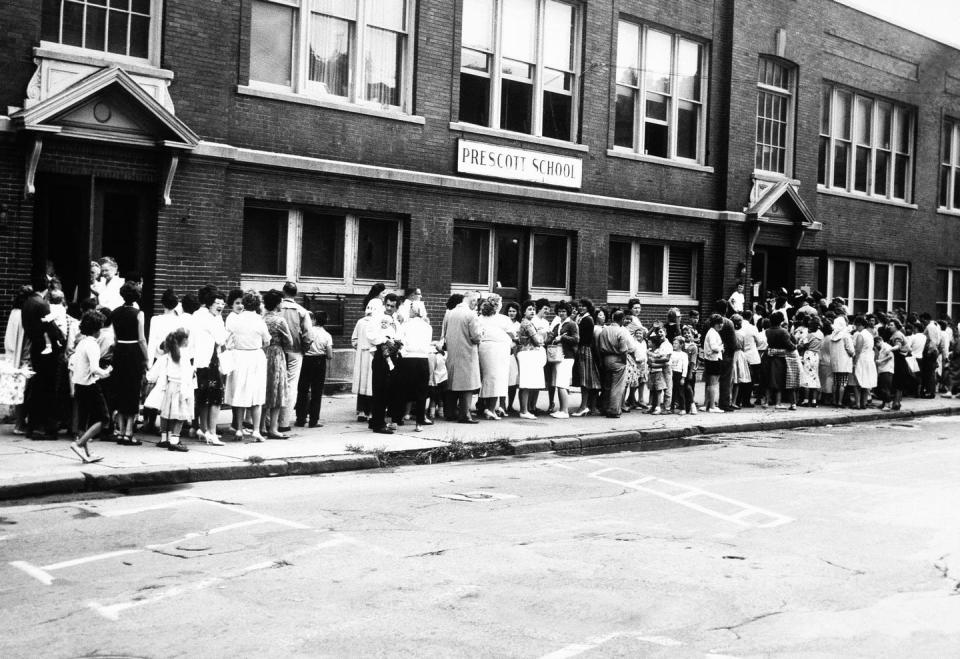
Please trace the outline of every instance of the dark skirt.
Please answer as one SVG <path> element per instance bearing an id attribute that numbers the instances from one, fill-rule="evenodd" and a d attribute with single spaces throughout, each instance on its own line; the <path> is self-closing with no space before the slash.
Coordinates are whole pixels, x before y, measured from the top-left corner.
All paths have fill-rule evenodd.
<path id="1" fill-rule="evenodd" d="M 767 386 L 770 391 L 782 391 L 786 389 L 786 377 L 787 365 L 785 356 L 768 356 L 769 373 L 767 382 Z"/>
<path id="2" fill-rule="evenodd" d="M 112 403 L 116 411 L 125 415 L 135 415 L 139 412 L 141 388 L 144 373 L 143 362 L 143 354 L 138 343 L 129 344 L 117 343 L 114 348 L 113 355 L 113 370 L 110 377 L 110 388 L 112 395 Z"/>
<path id="3" fill-rule="evenodd" d="M 224 398 L 224 390 L 222 377 L 220 373 L 219 358 L 216 348 L 213 352 L 209 366 L 196 369 L 197 384 L 196 401 L 199 406 L 217 406 L 222 405 Z"/>
<path id="4" fill-rule="evenodd" d="M 594 359 L 593 349 L 589 346 L 579 346 L 574 367 L 573 384 L 584 389 L 599 390 L 602 388 L 602 382 L 600 377 L 599 370 Z"/>
<path id="5" fill-rule="evenodd" d="M 892 385 L 894 391 L 911 391 L 916 385 L 916 378 L 906 362 L 906 357 L 898 349 L 894 353 L 894 371 Z"/>

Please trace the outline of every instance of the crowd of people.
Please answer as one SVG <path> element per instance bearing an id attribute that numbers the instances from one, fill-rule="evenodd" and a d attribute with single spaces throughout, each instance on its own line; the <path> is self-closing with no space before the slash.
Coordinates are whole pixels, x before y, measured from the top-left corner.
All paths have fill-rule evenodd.
<path id="1" fill-rule="evenodd" d="M 439 325 L 431 322 L 418 287 L 397 294 L 378 284 L 370 288 L 351 338 L 355 353 L 352 388 L 356 396 L 356 416 L 374 432 L 388 434 L 410 422 L 418 432 L 438 418 L 469 424 L 515 415 L 525 421 L 546 414 L 555 419 L 599 415 L 614 418 L 639 409 L 653 415 L 723 413 L 758 406 L 795 410 L 799 406 L 899 409 L 905 396 L 960 395 L 960 336 L 950 319 L 902 313 L 851 314 L 845 300 L 812 292 L 779 290 L 749 308 L 740 285 L 703 323 L 697 311 L 667 310 L 663 319 L 643 324 L 640 300 L 632 299 L 622 308 L 598 308 L 588 299 L 552 303 L 545 299 L 506 303 L 498 294 L 451 294 Z M 147 321 L 140 307 L 142 288 L 138 277 L 118 278 L 115 259 L 105 257 L 91 264 L 90 298 L 68 302 L 55 275 L 50 273 L 37 289 L 24 285 L 16 296 L 4 339 L 8 365 L 30 374 L 23 402 L 17 406 L 15 432 L 48 439 L 65 430 L 74 437 L 71 448 L 84 463 L 101 459 L 90 451 L 91 439 L 109 437 L 121 445 L 139 445 L 138 429 L 160 432 L 158 447 L 187 452 L 184 437 L 222 446 L 217 424 L 222 407 L 230 407 L 232 439 L 286 439 L 293 426 L 319 427 L 324 385 L 334 346 L 322 310 L 312 313 L 298 303 L 295 283 L 265 292 L 207 286 L 180 296 L 171 288 L 161 293 L 162 312 Z M 704 378 L 704 400 L 694 400 L 697 378 Z M 578 405 L 572 405 L 571 391 L 579 391 Z"/>

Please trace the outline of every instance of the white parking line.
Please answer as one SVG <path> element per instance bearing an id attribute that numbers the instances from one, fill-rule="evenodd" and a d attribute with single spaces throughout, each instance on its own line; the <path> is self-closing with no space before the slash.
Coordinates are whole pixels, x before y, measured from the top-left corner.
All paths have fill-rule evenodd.
<path id="1" fill-rule="evenodd" d="M 555 463 L 554 466 L 578 472 L 586 477 L 653 495 L 739 526 L 757 528 L 771 528 L 792 522 L 793 518 L 728 497 L 710 492 L 696 487 L 661 478 L 642 474 L 629 469 L 607 467 L 587 474 L 571 466 Z M 742 508 L 734 513 L 725 513 L 711 508 L 706 504 L 711 500 Z M 620 480 L 602 475 L 614 471 L 625 472 L 639 477 L 631 480 Z M 674 493 L 669 493 L 653 487 L 657 485 L 667 485 Z M 591 463 L 605 464 L 595 460 L 590 460 Z"/>

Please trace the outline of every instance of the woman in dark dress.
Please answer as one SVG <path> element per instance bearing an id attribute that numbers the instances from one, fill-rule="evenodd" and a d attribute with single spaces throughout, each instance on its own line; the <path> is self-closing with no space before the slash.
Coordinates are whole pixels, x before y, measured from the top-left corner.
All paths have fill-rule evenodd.
<path id="1" fill-rule="evenodd" d="M 595 325 L 593 317 L 595 309 L 591 300 L 584 298 L 579 301 L 579 315 L 577 322 L 579 333 L 579 341 L 574 369 L 574 385 L 579 387 L 581 392 L 581 402 L 579 408 L 570 415 L 578 417 L 584 416 L 592 412 L 601 413 L 599 400 L 602 384 L 595 356 Z"/>
<path id="2" fill-rule="evenodd" d="M 795 410 L 795 401 L 793 395 L 797 377 L 797 367 L 788 363 L 788 359 L 791 354 L 796 352 L 796 344 L 790 334 L 782 325 L 786 319 L 782 311 L 775 311 L 770 317 L 770 328 L 765 331 L 768 345 L 769 378 L 767 385 L 771 400 L 777 408 L 782 408 L 781 399 L 785 392 L 791 407 Z M 793 368 L 793 378 L 788 373 L 788 368 Z"/>
<path id="3" fill-rule="evenodd" d="M 116 431 L 118 445 L 140 445 L 141 441 L 133 437 L 134 426 L 139 410 L 141 389 L 148 353 L 148 349 L 144 329 L 144 315 L 136 305 L 141 296 L 138 287 L 132 283 L 124 283 L 119 292 L 125 303 L 111 312 L 110 321 L 114 331 L 113 370 L 111 377 L 111 385 L 115 410 L 118 414 Z"/>

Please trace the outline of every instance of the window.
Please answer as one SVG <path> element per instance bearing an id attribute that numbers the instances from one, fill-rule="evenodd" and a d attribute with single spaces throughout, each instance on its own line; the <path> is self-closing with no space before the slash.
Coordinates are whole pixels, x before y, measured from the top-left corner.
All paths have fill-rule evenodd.
<path id="1" fill-rule="evenodd" d="M 795 82 L 794 69 L 774 59 L 761 57 L 759 63 L 755 169 L 791 176 L 793 165 L 792 159 L 793 143 L 794 109 L 793 91 Z"/>
<path id="2" fill-rule="evenodd" d="M 828 288 L 833 296 L 844 297 L 848 302 L 848 307 L 852 313 L 869 313 L 879 311 L 908 310 L 908 266 L 904 264 L 871 262 L 840 259 L 830 259 L 828 266 Z"/>
<path id="3" fill-rule="evenodd" d="M 695 246 L 680 244 L 668 245 L 644 242 L 628 238 L 612 237 L 609 244 L 608 281 L 608 303 L 621 303 L 632 297 L 640 297 L 643 301 L 654 303 L 692 302 L 696 296 L 695 284 L 698 251 Z"/>
<path id="4" fill-rule="evenodd" d="M 250 85 L 347 102 L 410 111 L 412 47 L 412 0 L 253 0 L 251 18 L 250 61 Z"/>
<path id="5" fill-rule="evenodd" d="M 473 225 L 455 225 L 454 230 L 452 256 L 452 278 L 454 288 L 470 287 L 493 291 L 500 289 L 516 289 L 532 297 L 568 297 L 570 289 L 571 240 L 567 234 L 522 230 L 510 227 L 484 227 Z"/>
<path id="6" fill-rule="evenodd" d="M 822 89 L 820 143 L 818 181 L 821 187 L 882 198 L 910 201 L 912 192 L 914 111 L 910 108 L 841 88 L 825 85 Z"/>
<path id="7" fill-rule="evenodd" d="M 161 0 L 43 0 L 41 37 L 44 41 L 122 56 L 156 61 L 159 48 L 152 30 L 158 25 L 161 8 Z"/>
<path id="8" fill-rule="evenodd" d="M 960 121 L 953 119 L 946 119 L 943 124 L 938 207 L 944 209 L 960 211 Z"/>
<path id="9" fill-rule="evenodd" d="M 937 312 L 938 318 L 945 315 L 955 318 L 960 312 L 960 269 L 937 269 Z"/>
<path id="10" fill-rule="evenodd" d="M 577 6 L 556 0 L 463 0 L 459 118 L 462 122 L 567 141 L 575 140 L 579 62 L 577 41 L 579 14 Z"/>
<path id="11" fill-rule="evenodd" d="M 378 281 L 395 288 L 400 283 L 399 262 L 401 239 L 401 224 L 398 220 L 363 216 L 348 213 L 297 209 L 281 209 L 246 206 L 243 220 L 242 272 L 245 284 L 268 288 L 284 280 L 312 283 L 332 292 L 363 293 L 373 283 Z"/>
<path id="12" fill-rule="evenodd" d="M 706 94 L 706 49 L 702 44 L 676 35 L 620 20 L 618 28 L 614 146 L 646 155 L 674 159 L 704 161 L 705 114 L 703 104 Z"/>

